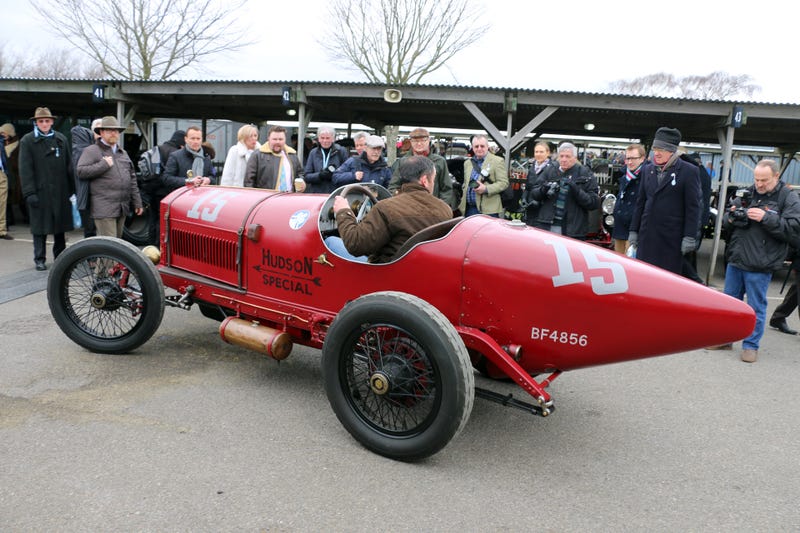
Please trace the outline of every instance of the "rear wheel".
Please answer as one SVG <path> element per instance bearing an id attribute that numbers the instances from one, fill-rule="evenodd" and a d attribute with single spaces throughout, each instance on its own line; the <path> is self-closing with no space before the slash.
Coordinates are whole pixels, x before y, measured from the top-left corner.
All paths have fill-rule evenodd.
<path id="1" fill-rule="evenodd" d="M 149 244 L 149 217 L 148 212 L 149 206 L 146 205 L 141 215 L 137 215 L 132 211 L 126 219 L 123 229 L 123 239 L 137 246 L 143 246 Z"/>
<path id="2" fill-rule="evenodd" d="M 105 237 L 96 237 L 83 240 L 65 250 L 55 262 L 49 274 L 47 291 L 50 310 L 56 322 L 64 333 L 77 344 L 93 352 L 116 354 L 130 352 L 148 340 L 159 326 L 163 316 L 164 304 L 164 290 L 160 276 L 154 265 L 135 246 L 120 239 Z"/>
<path id="3" fill-rule="evenodd" d="M 436 308 L 421 299 L 404 293 L 384 292 L 364 296 L 348 304 L 339 314 L 330 327 L 323 348 L 323 378 L 328 399 L 339 420 L 355 439 L 371 451 L 394 459 L 410 461 L 425 458 L 437 452 L 461 431 L 470 415 L 474 399 L 474 376 L 466 348 L 452 325 Z"/>

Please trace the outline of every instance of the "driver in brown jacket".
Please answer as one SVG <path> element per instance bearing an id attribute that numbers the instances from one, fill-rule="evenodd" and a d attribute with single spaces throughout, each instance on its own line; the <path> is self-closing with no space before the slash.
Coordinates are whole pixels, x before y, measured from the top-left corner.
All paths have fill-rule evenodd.
<path id="1" fill-rule="evenodd" d="M 369 262 L 374 263 L 388 262 L 399 248 L 415 233 L 434 224 L 448 220 L 452 217 L 452 209 L 443 201 L 432 195 L 435 186 L 436 170 L 431 160 L 423 156 L 414 156 L 403 161 L 398 170 L 401 182 L 400 194 L 378 202 L 358 224 L 345 196 L 337 196 L 334 201 L 334 209 L 339 233 L 348 252 L 354 256 L 369 255 Z"/>

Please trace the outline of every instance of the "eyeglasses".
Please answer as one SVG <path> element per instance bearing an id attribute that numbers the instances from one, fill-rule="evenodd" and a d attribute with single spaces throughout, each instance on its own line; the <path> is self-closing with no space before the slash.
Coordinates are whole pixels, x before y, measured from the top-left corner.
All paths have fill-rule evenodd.
<path id="1" fill-rule="evenodd" d="M 429 137 L 413 137 L 410 139 L 412 143 L 420 143 L 427 142 L 429 139 Z"/>

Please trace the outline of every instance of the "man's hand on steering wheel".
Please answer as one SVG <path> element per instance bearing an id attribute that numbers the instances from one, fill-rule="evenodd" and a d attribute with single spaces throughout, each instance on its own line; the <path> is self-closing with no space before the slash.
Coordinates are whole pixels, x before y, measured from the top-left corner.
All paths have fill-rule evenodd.
<path id="1" fill-rule="evenodd" d="M 350 209 L 350 205 L 345 195 L 346 189 L 342 194 L 338 195 L 334 199 L 333 208 L 335 213 L 339 213 L 338 212 L 343 209 Z"/>

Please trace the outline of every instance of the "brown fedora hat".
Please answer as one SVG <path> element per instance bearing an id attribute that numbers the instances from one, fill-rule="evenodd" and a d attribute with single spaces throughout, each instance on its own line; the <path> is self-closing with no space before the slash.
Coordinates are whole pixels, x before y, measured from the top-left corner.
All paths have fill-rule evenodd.
<path id="1" fill-rule="evenodd" d="M 110 129 L 119 131 L 123 131 L 127 128 L 120 126 L 115 116 L 104 116 L 101 120 L 100 125 L 94 128 L 94 132 L 99 134 L 101 130 L 106 129 Z"/>
<path id="2" fill-rule="evenodd" d="M 50 111 L 48 107 L 37 107 L 33 117 L 31 117 L 31 120 L 43 119 L 44 118 L 54 119 L 57 118 L 53 116 Z"/>

